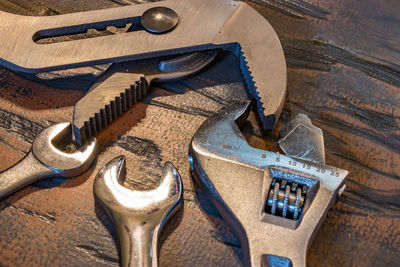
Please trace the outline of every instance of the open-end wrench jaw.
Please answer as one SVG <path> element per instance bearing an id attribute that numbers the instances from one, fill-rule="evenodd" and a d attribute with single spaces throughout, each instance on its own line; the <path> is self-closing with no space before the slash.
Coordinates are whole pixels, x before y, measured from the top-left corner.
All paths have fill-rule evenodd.
<path id="1" fill-rule="evenodd" d="M 97 142 L 95 138 L 91 138 L 84 144 L 73 152 L 69 153 L 58 148 L 58 143 L 72 141 L 72 128 L 71 123 L 67 122 L 57 124 L 46 129 L 35 139 L 32 145 L 32 153 L 42 164 L 60 174 L 78 176 L 87 170 L 97 155 Z"/>
<path id="2" fill-rule="evenodd" d="M 148 191 L 137 191 L 124 187 L 122 184 L 125 179 L 126 171 L 125 156 L 121 156 L 112 160 L 103 167 L 96 177 L 94 184 L 94 192 L 102 207 L 107 213 L 111 219 L 118 235 L 121 252 L 121 260 L 122 266 L 157 266 L 157 240 L 162 227 L 167 220 L 177 209 L 181 203 L 182 195 L 182 184 L 179 173 L 171 163 L 167 162 L 164 167 L 162 177 L 159 185 L 156 189 Z"/>
<path id="3" fill-rule="evenodd" d="M 86 171 L 91 165 L 97 153 L 97 142 L 95 138 L 89 140 L 82 146 L 75 151 L 70 153 L 65 152 L 59 148 L 60 142 L 64 142 L 72 139 L 71 130 L 72 132 L 71 124 L 67 122 L 54 125 L 46 129 L 35 138 L 30 151 L 23 159 L 16 164 L 0 174 L 0 199 L 14 192 L 23 187 L 39 180 L 55 176 L 70 177 L 74 177 L 79 175 Z"/>
<path id="4" fill-rule="evenodd" d="M 239 118 L 249 109 L 249 101 L 241 101 L 229 105 L 221 109 L 219 113 L 207 120 L 198 130 L 193 137 L 190 147 L 189 156 L 192 170 L 195 178 L 199 184 L 205 187 L 216 207 L 227 222 L 236 231 L 246 255 L 245 265 L 257 267 L 262 266 L 305 266 L 307 250 L 312 239 L 326 215 L 329 208 L 334 202 L 347 174 L 347 171 L 317 163 L 254 148 L 248 145 L 235 122 Z"/>

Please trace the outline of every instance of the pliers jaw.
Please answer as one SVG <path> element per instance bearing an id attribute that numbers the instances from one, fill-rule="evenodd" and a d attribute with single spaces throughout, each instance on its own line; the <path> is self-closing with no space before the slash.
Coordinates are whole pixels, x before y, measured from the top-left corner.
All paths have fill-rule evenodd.
<path id="1" fill-rule="evenodd" d="M 241 69 L 251 96 L 256 99 L 258 111 L 265 130 L 272 129 L 279 117 L 286 93 L 286 66 L 283 51 L 276 33 L 264 17 L 244 2 L 229 0 L 168 0 L 155 3 L 151 3 L 47 17 L 35 17 L 19 16 L 0 12 L 0 23 L 8 26 L 0 29 L 0 36 L 9 36 L 0 42 L 0 64 L 16 71 L 34 73 L 108 63 L 112 63 L 199 51 L 217 48 L 232 49 L 240 61 Z M 34 41 L 38 35 L 50 37 L 68 35 L 79 30 L 84 31 L 92 28 L 96 29 L 128 22 L 137 23 L 144 12 L 160 4 L 175 11 L 179 17 L 179 23 L 171 31 L 161 34 L 154 34 L 141 29 L 126 33 L 48 44 L 40 44 Z"/>

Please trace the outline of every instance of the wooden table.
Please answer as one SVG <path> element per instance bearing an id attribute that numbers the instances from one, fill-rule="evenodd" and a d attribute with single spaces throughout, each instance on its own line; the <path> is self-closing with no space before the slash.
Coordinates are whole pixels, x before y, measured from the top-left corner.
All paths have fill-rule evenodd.
<path id="1" fill-rule="evenodd" d="M 310 266 L 400 266 L 400 6 L 397 0 L 325 0 L 306 2 L 302 0 L 258 0 L 249 3 L 268 19 L 280 38 L 285 51 L 288 68 L 288 94 L 277 130 L 292 115 L 299 112 L 306 113 L 324 132 L 327 164 L 348 170 L 347 188 L 328 216 L 310 249 L 307 261 Z M 238 239 L 226 225 L 201 189 L 194 185 L 190 174 L 187 156 L 190 139 L 200 124 L 224 105 L 236 99 L 247 98 L 242 77 L 235 57 L 225 52 L 210 68 L 193 78 L 152 88 L 152 93 L 98 137 L 107 144 L 88 173 L 73 179 L 54 178 L 36 183 L 0 201 L 0 266 L 117 266 L 119 261 L 115 234 L 108 218 L 95 204 L 92 189 L 93 179 L 103 164 L 121 154 L 126 155 L 128 163 L 128 184 L 138 189 L 148 189 L 157 185 L 164 161 L 172 161 L 181 173 L 184 186 L 184 207 L 166 226 L 160 238 L 160 266 L 240 266 L 243 255 Z M 94 79 L 89 75 L 70 80 L 59 79 L 44 85 L 0 67 L 0 170 L 4 170 L 18 161 L 29 151 L 33 138 L 46 127 L 54 123 L 70 120 L 74 103 L 84 95 L 84 90 Z M 25 15 L 50 15 L 123 5 L 143 1 L 127 0 L 72 0 L 66 1 L 44 0 L 1 0 L 0 9 Z M 243 131 L 251 144 L 260 148 L 276 150 L 277 132 L 263 133 L 259 131 L 254 113 Z"/>

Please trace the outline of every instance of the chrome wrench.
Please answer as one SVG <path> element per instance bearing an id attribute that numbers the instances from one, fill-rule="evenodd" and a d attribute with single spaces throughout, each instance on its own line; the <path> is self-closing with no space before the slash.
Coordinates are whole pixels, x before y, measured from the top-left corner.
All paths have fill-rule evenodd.
<path id="1" fill-rule="evenodd" d="M 191 142 L 189 159 L 194 176 L 200 184 L 204 186 L 220 213 L 238 234 L 246 256 L 245 265 L 254 267 L 267 266 L 306 266 L 306 254 L 312 239 L 321 225 L 329 209 L 342 191 L 347 171 L 325 165 L 323 151 L 322 131 L 305 118 L 298 117 L 286 135 L 279 143 L 288 156 L 258 149 L 249 146 L 239 129 L 235 121 L 243 119 L 249 107 L 249 101 L 241 101 L 229 105 L 220 110 L 218 114 L 208 119 L 196 132 Z M 301 146 L 305 141 L 308 146 Z"/>
<path id="2" fill-rule="evenodd" d="M 30 151 L 23 159 L 13 166 L 0 174 L 0 199 L 18 190 L 23 187 L 39 180 L 55 176 L 70 177 L 74 177 L 80 175 L 88 169 L 96 156 L 97 143 L 96 139 L 89 140 L 86 144 L 79 149 L 71 153 L 60 150 L 57 145 L 71 137 L 71 123 L 59 123 L 46 129 L 35 138 Z"/>
<path id="3" fill-rule="evenodd" d="M 157 250 L 158 236 L 162 227 L 168 218 L 176 211 L 180 204 L 182 197 L 182 183 L 179 173 L 171 163 L 167 162 L 164 167 L 160 184 L 156 189 L 149 191 L 136 191 L 128 189 L 122 185 L 126 174 L 126 168 L 125 157 L 121 156 L 112 160 L 103 167 L 95 178 L 94 187 L 94 193 L 103 208 L 111 219 L 116 230 L 119 240 L 121 252 L 121 260 L 122 266 L 141 267 L 149 266 L 157 267 Z"/>

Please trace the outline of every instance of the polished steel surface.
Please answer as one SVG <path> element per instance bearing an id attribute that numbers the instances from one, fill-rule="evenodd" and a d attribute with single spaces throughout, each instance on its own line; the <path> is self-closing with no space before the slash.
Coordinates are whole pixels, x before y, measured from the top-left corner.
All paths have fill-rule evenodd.
<path id="1" fill-rule="evenodd" d="M 157 59 L 149 59 L 140 61 L 135 64 L 127 63 L 114 64 L 100 80 L 93 86 L 86 95 L 75 104 L 72 123 L 73 127 L 74 140 L 79 144 L 83 144 L 88 139 L 92 138 L 125 112 L 135 103 L 145 97 L 149 90 L 150 83 L 155 82 L 164 82 L 173 81 L 185 78 L 200 71 L 213 61 L 219 50 L 208 50 L 184 55 L 163 60 Z"/>
<path id="2" fill-rule="evenodd" d="M 240 239 L 245 253 L 245 265 L 257 267 L 262 266 L 306 266 L 306 256 L 308 247 L 343 185 L 347 171 L 311 161 L 262 150 L 249 146 L 239 129 L 235 121 L 243 118 L 249 108 L 249 101 L 240 101 L 222 108 L 217 115 L 211 117 L 198 129 L 193 138 L 190 147 L 189 157 L 193 174 L 198 183 L 203 186 L 227 223 L 231 225 Z M 272 189 L 272 200 L 275 204 L 268 205 L 268 200 L 271 196 Z M 314 135 L 306 136 L 303 139 L 314 138 Z M 299 145 L 300 150 L 305 149 Z"/>
<path id="3" fill-rule="evenodd" d="M 71 153 L 60 150 L 56 145 L 67 140 L 68 135 L 71 136 L 71 127 L 70 123 L 60 123 L 46 129 L 36 137 L 33 143 L 31 151 L 18 163 L 0 174 L 0 199 L 14 192 L 27 185 L 39 180 L 55 176 L 70 177 L 78 176 L 89 168 L 96 155 L 97 143 L 95 139 L 89 141 L 79 149 Z"/>
<path id="4" fill-rule="evenodd" d="M 123 182 L 126 174 L 126 165 L 124 156 L 120 156 L 112 160 L 103 167 L 95 178 L 94 187 L 94 192 L 102 207 L 110 217 L 118 235 L 121 252 L 121 262 L 122 266 L 150 266 L 157 267 L 157 247 L 158 237 L 162 227 L 168 218 L 176 211 L 180 204 L 182 197 L 182 184 L 180 176 L 178 172 L 172 164 L 168 162 L 165 164 L 159 186 L 155 189 L 150 191 L 138 191 L 132 190 L 123 186 Z"/>
<path id="5" fill-rule="evenodd" d="M 165 7 L 154 7 L 147 10 L 142 14 L 141 19 L 141 23 L 146 30 L 153 33 L 163 33 L 167 32 L 171 30 L 178 24 L 179 18 L 177 13 L 173 10 L 169 8 Z"/>
<path id="6" fill-rule="evenodd" d="M 13 70 L 33 73 L 107 63 L 111 63 L 205 50 L 213 48 L 223 48 L 231 51 L 238 57 L 243 75 L 250 93 L 257 100 L 258 112 L 265 129 L 272 129 L 281 112 L 286 92 L 286 65 L 282 47 L 274 30 L 264 17 L 244 2 L 232 0 L 168 0 L 160 2 L 120 7 L 108 9 L 45 17 L 22 16 L 0 12 L 0 36 L 7 36 L 0 39 L 0 64 Z M 39 43 L 43 39 L 83 33 L 90 29 L 102 30 L 108 26 L 123 27 L 129 24 L 140 25 L 140 16 L 147 10 L 160 5 L 172 9 L 179 15 L 179 24 L 172 30 L 162 34 L 154 34 L 137 27 L 125 33 L 52 43 Z"/>

